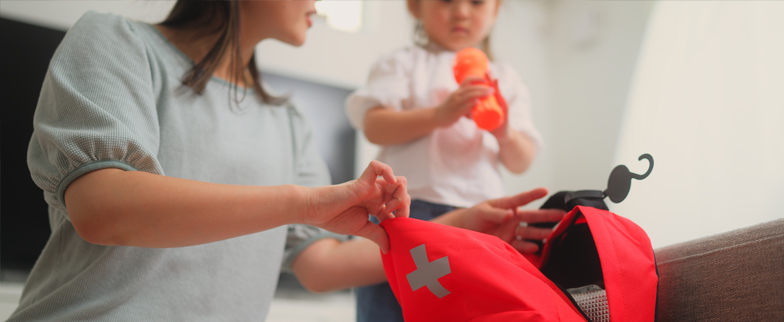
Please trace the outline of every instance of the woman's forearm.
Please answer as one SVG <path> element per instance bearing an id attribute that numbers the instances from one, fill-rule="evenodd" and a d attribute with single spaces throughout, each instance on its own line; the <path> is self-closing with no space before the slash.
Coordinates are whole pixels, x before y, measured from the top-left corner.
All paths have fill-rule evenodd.
<path id="1" fill-rule="evenodd" d="M 507 136 L 498 140 L 500 149 L 499 152 L 499 158 L 506 168 L 513 173 L 519 174 L 524 172 L 531 165 L 536 153 L 536 147 L 530 138 L 526 135 L 510 129 Z"/>
<path id="2" fill-rule="evenodd" d="M 345 242 L 341 242 L 335 239 L 322 239 L 310 245 L 298 255 L 292 264 L 293 270 L 298 279 L 305 288 L 314 292 L 324 292 L 374 284 L 386 281 L 386 277 L 378 246 L 369 240 L 365 239 L 355 239 Z"/>
<path id="3" fill-rule="evenodd" d="M 382 107 L 377 107 L 370 110 L 366 113 L 364 124 L 364 134 L 371 143 L 382 145 L 391 145 L 407 143 L 420 138 L 430 133 L 437 128 L 437 124 L 435 120 L 435 108 L 429 108 L 410 110 L 398 111 Z"/>
<path id="4" fill-rule="evenodd" d="M 386 281 L 386 277 L 378 246 L 367 239 L 355 239 L 345 242 L 341 242 L 335 239 L 321 239 L 306 247 L 296 258 L 292 264 L 293 271 L 302 285 L 307 289 L 313 292 L 324 292 L 375 284 Z M 494 215 L 504 216 L 497 214 L 493 214 L 493 209 L 488 209 L 478 206 L 471 208 L 459 208 L 435 218 L 432 222 L 463 228 L 487 232 L 488 227 L 495 227 L 499 225 L 489 219 Z M 499 219 L 495 221 L 504 221 Z"/>
<path id="5" fill-rule="evenodd" d="M 70 184 L 65 193 L 66 204 L 70 218 L 77 232 L 86 240 L 92 243 L 107 245 L 148 247 L 177 247 L 201 244 L 249 234 L 300 221 L 306 210 L 306 188 L 291 185 L 274 187 L 215 184 L 163 176 L 139 171 L 125 171 L 117 169 L 103 169 L 84 175 Z"/>
<path id="6" fill-rule="evenodd" d="M 292 264 L 293 271 L 302 285 L 307 289 L 313 292 L 322 292 L 338 290 L 354 287 L 376 284 L 386 281 L 386 277 L 378 246 L 367 239 L 355 239 L 345 242 L 341 242 L 335 239 L 322 239 L 308 246 L 297 257 Z M 466 209 L 461 208 L 445 214 L 434 219 L 433 222 L 459 227 L 463 227 Z"/>

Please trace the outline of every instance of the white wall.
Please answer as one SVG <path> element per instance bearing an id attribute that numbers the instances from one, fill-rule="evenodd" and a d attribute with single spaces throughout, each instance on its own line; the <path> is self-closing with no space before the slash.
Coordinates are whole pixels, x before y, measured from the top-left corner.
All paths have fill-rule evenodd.
<path id="1" fill-rule="evenodd" d="M 300 47 L 293 47 L 273 40 L 261 43 L 257 49 L 260 68 L 285 75 L 351 89 L 355 88 L 365 82 L 371 64 L 382 54 L 409 44 L 413 28 L 413 21 L 408 15 L 404 1 L 363 1 L 365 17 L 362 29 L 357 34 L 332 29 L 321 23 L 316 23 L 309 32 L 305 44 Z"/>
<path id="2" fill-rule="evenodd" d="M 660 2 L 654 11 L 641 55 L 615 159 L 619 163 L 629 164 L 638 173 L 645 170 L 648 162 L 637 162 L 635 158 L 644 152 L 652 153 L 656 162 L 652 173 L 645 181 L 633 183 L 629 199 L 611 208 L 640 224 L 650 234 L 654 248 L 784 217 L 781 202 L 784 197 L 784 58 L 784 2 L 701 2 Z"/>
<path id="3" fill-rule="evenodd" d="M 629 87 L 652 4 L 648 1 L 593 1 L 563 0 L 553 2 L 551 12 L 553 23 L 550 37 L 552 104 L 552 126 L 553 134 L 550 139 L 552 168 L 556 169 L 553 176 L 552 190 L 602 190 L 606 188 L 608 176 L 614 164 L 612 159 Z"/>

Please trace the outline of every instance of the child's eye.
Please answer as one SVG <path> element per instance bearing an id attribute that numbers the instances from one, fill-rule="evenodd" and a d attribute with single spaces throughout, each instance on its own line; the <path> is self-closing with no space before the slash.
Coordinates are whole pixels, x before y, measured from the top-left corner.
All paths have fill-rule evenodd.
<path id="1" fill-rule="evenodd" d="M 481 5 L 485 3 L 485 1 L 483 0 L 473 0 L 472 3 L 474 5 Z"/>

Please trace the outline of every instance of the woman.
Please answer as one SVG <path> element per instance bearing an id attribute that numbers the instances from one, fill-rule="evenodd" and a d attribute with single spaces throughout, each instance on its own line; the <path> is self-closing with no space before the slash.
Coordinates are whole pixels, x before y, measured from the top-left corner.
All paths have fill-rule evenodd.
<path id="1" fill-rule="evenodd" d="M 299 109 L 265 92 L 252 55 L 256 43 L 272 38 L 297 46 L 303 44 L 314 8 L 314 1 L 180 1 L 162 24 L 152 26 L 111 15 L 87 13 L 69 31 L 51 61 L 34 119 L 35 129 L 27 155 L 33 180 L 43 189 L 49 212 L 52 235 L 26 283 L 18 309 L 8 321 L 121 320 L 176 321 L 219 320 L 259 320 L 265 317 L 274 292 L 289 224 L 308 224 L 338 233 L 367 237 L 385 251 L 389 246 L 385 231 L 368 220 L 368 212 L 381 220 L 408 215 L 409 199 L 404 178 L 396 177 L 388 166 L 373 161 L 358 180 L 328 187 L 329 175 L 314 146 L 311 129 Z"/>

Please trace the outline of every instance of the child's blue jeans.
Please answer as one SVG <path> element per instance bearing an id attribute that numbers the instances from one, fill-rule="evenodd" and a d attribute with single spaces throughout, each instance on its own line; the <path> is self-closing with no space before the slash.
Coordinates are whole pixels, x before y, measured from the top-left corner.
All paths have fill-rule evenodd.
<path id="1" fill-rule="evenodd" d="M 397 301 L 388 283 L 384 283 L 363 287 L 356 288 L 355 290 L 357 309 L 357 322 L 404 322 L 402 311 L 401 307 Z M 445 213 L 452 211 L 456 208 L 446 205 L 436 204 L 420 200 L 415 200 L 411 201 L 410 217 L 423 220 L 431 220 Z M 377 223 L 374 217 L 372 220 Z"/>

